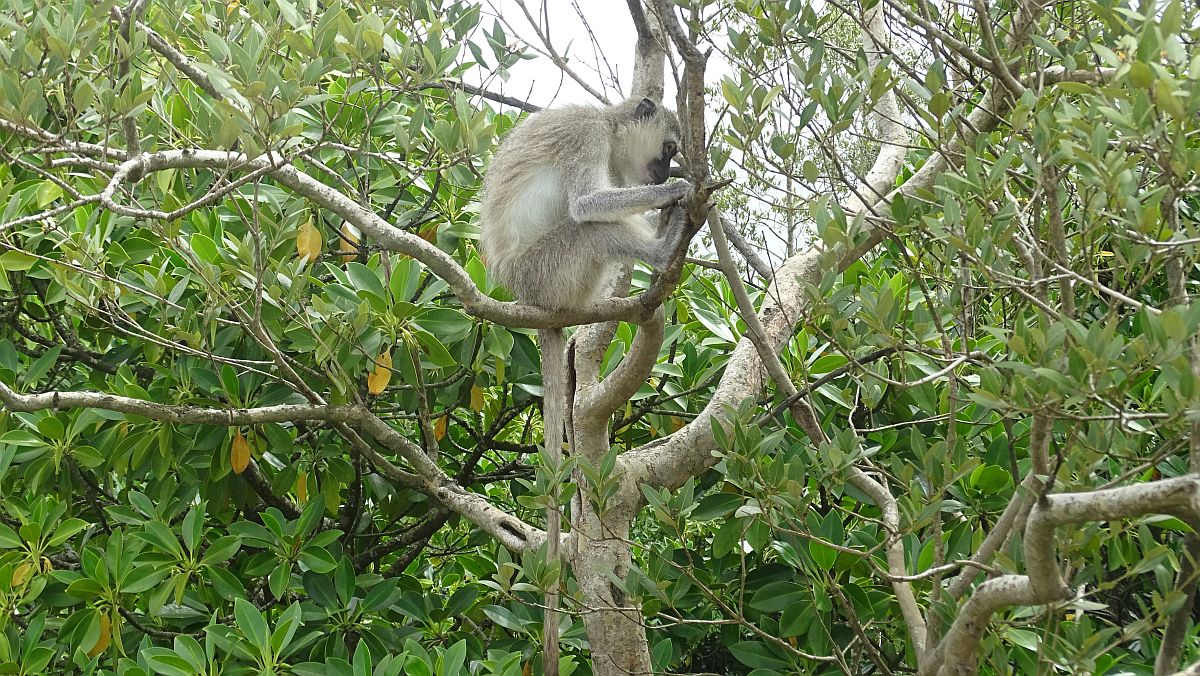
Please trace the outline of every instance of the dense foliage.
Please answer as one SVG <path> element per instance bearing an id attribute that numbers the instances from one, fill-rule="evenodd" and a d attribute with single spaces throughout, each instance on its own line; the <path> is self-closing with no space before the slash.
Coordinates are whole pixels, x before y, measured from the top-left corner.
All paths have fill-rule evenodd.
<path id="1" fill-rule="evenodd" d="M 402 449 L 415 445 L 460 488 L 529 523 L 540 524 L 552 481 L 539 460 L 541 375 L 533 333 L 476 317 L 430 264 L 371 238 L 272 170 L 285 164 L 447 254 L 487 296 L 506 301 L 477 256 L 477 194 L 491 148 L 522 112 L 486 92 L 530 54 L 476 2 L 413 0 L 389 6 L 307 0 L 164 0 L 153 3 L 12 1 L 0 16 L 0 382 L 22 394 L 51 393 L 35 407 L 0 406 L 0 674 L 526 674 L 539 672 L 543 590 L 557 578 L 535 550 L 513 555 L 488 532 L 434 496 Z M 713 91 L 712 167 L 738 180 L 721 203 L 768 263 L 819 245 L 827 258 L 780 357 L 827 438 L 818 440 L 774 389 L 723 411 L 733 425 L 714 425 L 716 465 L 672 491 L 647 486 L 632 534 L 635 569 L 615 584 L 642 613 L 656 670 L 729 673 L 900 673 L 918 664 L 910 628 L 897 608 L 882 505 L 846 478 L 858 466 L 896 495 L 906 570 L 935 640 L 952 625 L 977 576 L 1026 572 L 1019 529 L 984 560 L 966 566 L 1010 507 L 1036 494 L 1091 491 L 1200 472 L 1200 311 L 1195 294 L 1200 153 L 1200 34 L 1195 6 L 1086 0 L 1054 2 L 1018 32 L 1021 3 L 996 2 L 982 24 L 955 4 L 884 0 L 896 44 L 880 65 L 858 45 L 859 8 L 741 0 L 694 3 L 697 34 L 711 35 L 731 73 Z M 983 673 L 1153 673 L 1165 624 L 1195 594 L 1194 531 L 1184 511 L 1110 520 L 1096 507 L 1093 520 L 1058 531 L 1057 552 L 1073 595 L 1052 604 L 1013 604 L 995 617 L 978 654 Z M 728 278 L 694 265 L 666 306 L 667 330 L 653 375 L 610 424 L 613 453 L 599 466 L 581 466 L 589 498 L 603 504 L 617 454 L 666 438 L 702 413 L 745 331 Z M 881 146 L 868 112 L 893 89 L 910 133 L 900 184 L 940 157 L 948 166 L 930 185 L 855 214 L 840 207 Z M 567 575 L 564 673 L 591 674 L 581 592 Z M 271 154 L 267 165 L 136 166 L 137 154 L 177 150 Z M 290 415 L 288 407 L 361 405 L 395 434 L 365 434 L 362 419 Z M 637 329 L 621 323 L 602 364 L 607 373 L 628 353 Z M 743 272 L 758 303 L 774 289 L 750 265 Z M 996 68 L 971 59 L 1004 47 L 1011 57 Z M 104 394 L 146 402 L 140 411 L 115 410 Z M 887 233 L 866 255 L 848 255 L 869 233 Z M 87 405 L 60 405 L 66 392 L 100 393 Z M 1185 662 L 1200 659 L 1192 627 L 1181 644 Z M 487 72 L 483 90 L 458 82 L 470 72 Z"/>

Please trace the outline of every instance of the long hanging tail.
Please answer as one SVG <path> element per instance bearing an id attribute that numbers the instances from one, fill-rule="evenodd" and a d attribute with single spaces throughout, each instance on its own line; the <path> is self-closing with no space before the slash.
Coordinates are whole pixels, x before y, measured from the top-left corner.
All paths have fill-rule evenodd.
<path id="1" fill-rule="evenodd" d="M 542 361 L 544 445 L 551 472 L 557 474 L 562 461 L 562 446 L 564 441 L 567 392 L 566 345 L 565 335 L 561 329 L 545 329 L 537 332 Z M 558 630 L 559 581 L 555 580 L 554 584 L 547 590 L 545 600 L 546 607 L 544 624 L 543 665 L 545 676 L 558 676 L 559 647 Z M 551 492 L 554 503 L 547 511 L 547 564 L 557 564 L 561 572 L 560 538 L 561 532 L 561 512 L 558 506 L 560 491 L 556 480 Z"/>

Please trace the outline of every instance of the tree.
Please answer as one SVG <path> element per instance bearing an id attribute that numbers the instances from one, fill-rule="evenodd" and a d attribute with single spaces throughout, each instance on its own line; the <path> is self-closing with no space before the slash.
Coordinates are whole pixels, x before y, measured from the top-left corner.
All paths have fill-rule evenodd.
<path id="1" fill-rule="evenodd" d="M 512 674 L 541 668 L 536 639 L 543 589 L 565 585 L 564 666 L 606 675 L 700 668 L 711 648 L 758 673 L 1012 673 L 1064 668 L 1169 673 L 1200 657 L 1190 622 L 1195 598 L 1200 444 L 1196 421 L 1195 200 L 1197 177 L 1196 13 L 1181 3 L 1024 2 L 943 6 L 892 0 L 857 6 L 719 1 L 627 3 L 639 35 L 633 93 L 660 94 L 668 62 L 677 84 L 686 171 L 700 185 L 721 174 L 735 179 L 711 208 L 701 198 L 683 206 L 708 226 L 700 263 L 653 278 L 629 269 L 613 296 L 581 312 L 552 313 L 508 302 L 474 251 L 477 180 L 493 141 L 530 105 L 457 79 L 476 64 L 500 77 L 528 53 L 473 3 L 424 1 L 377 9 L 313 1 L 55 4 L 15 2 L 0 29 L 4 213 L 0 217 L 0 496 L 0 663 L 13 672 L 222 673 L 249 671 Z M 527 329 L 574 325 L 571 461 L 553 470 L 537 460 L 539 363 Z M 572 504 L 566 575 L 544 563 L 539 515 L 560 483 Z M 536 48 L 583 82 L 544 29 Z M 716 93 L 705 74 L 714 53 L 731 67 Z M 765 222 L 782 224 L 784 246 L 773 246 Z M 797 233 L 808 226 L 817 242 L 805 249 Z"/>

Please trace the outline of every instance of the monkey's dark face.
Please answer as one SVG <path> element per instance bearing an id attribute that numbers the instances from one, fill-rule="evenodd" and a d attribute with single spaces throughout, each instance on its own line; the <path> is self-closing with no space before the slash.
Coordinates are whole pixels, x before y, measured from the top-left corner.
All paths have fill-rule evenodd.
<path id="1" fill-rule="evenodd" d="M 628 120 L 618 124 L 614 141 L 611 165 L 620 184 L 627 186 L 665 183 L 670 177 L 672 160 L 678 153 L 678 140 L 680 136 L 680 126 L 674 113 L 659 106 L 647 97 L 637 103 Z"/>
<path id="2" fill-rule="evenodd" d="M 677 144 L 673 141 L 667 141 L 662 144 L 661 153 L 648 164 L 647 171 L 653 184 L 662 184 L 666 182 L 670 176 L 671 161 L 678 152 Z"/>

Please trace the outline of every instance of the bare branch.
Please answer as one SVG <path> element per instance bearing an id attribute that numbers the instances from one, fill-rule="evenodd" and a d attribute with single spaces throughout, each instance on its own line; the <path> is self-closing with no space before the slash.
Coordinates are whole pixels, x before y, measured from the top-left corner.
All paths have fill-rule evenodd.
<path id="1" fill-rule="evenodd" d="M 8 410 L 26 412 L 45 410 L 85 408 L 106 410 L 178 424 L 194 424 L 232 426 L 313 420 L 318 421 L 353 421 L 358 414 L 357 407 L 301 404 L 278 405 L 255 408 L 213 408 L 182 405 L 175 406 L 99 392 L 47 392 L 38 394 L 22 395 L 0 381 L 0 400 Z"/>
<path id="2" fill-rule="evenodd" d="M 532 113 L 542 110 L 540 106 L 521 99 L 491 91 L 484 88 L 457 81 L 445 81 L 428 83 L 421 85 L 420 89 L 424 90 L 437 89 L 451 91 L 458 89 L 479 97 Z"/>
<path id="3" fill-rule="evenodd" d="M 116 213 L 137 217 L 154 217 L 160 214 L 127 207 L 116 201 L 116 190 L 125 183 L 137 181 L 152 172 L 181 168 L 203 168 L 254 172 L 261 171 L 278 182 L 333 212 L 359 229 L 385 249 L 410 255 L 448 283 L 468 313 L 508 326 L 535 328 L 553 328 L 618 319 L 641 324 L 653 316 L 655 306 L 646 304 L 640 297 L 603 299 L 582 310 L 549 311 L 535 307 L 497 301 L 482 293 L 459 264 L 446 253 L 417 236 L 394 227 L 344 194 L 297 169 L 276 152 L 270 152 L 252 158 L 240 153 L 209 150 L 182 149 L 142 154 L 122 163 L 100 195 L 101 204 Z"/>
<path id="4" fill-rule="evenodd" d="M 661 306 L 653 320 L 641 325 L 633 340 L 629 351 L 611 374 L 602 381 L 590 387 L 581 387 L 576 406 L 583 416 L 607 418 L 634 395 L 646 380 L 657 359 L 662 346 L 665 327 L 665 318 Z"/>
<path id="5" fill-rule="evenodd" d="M 992 615 L 1005 607 L 1042 604 L 1071 598 L 1071 591 L 1063 579 L 1055 553 L 1054 528 L 1064 525 L 1124 519 L 1149 514 L 1167 514 L 1191 521 L 1200 516 L 1200 475 L 1190 474 L 1180 477 L 1116 488 L 1074 493 L 1051 494 L 1036 502 L 1031 511 L 1024 541 L 1028 575 L 1008 575 L 987 580 L 978 587 L 964 606 L 935 651 L 929 666 L 940 676 L 952 676 L 976 673 L 979 643 Z"/>
<path id="6" fill-rule="evenodd" d="M 415 444 L 361 406 L 283 405 L 246 409 L 223 409 L 168 405 L 98 392 L 52 392 L 28 395 L 22 395 L 0 382 L 0 399 L 9 410 L 20 411 L 53 410 L 69 408 L 92 408 L 115 411 L 175 423 L 231 426 L 307 420 L 318 420 L 343 424 L 366 431 L 372 437 L 402 457 L 417 470 L 417 477 L 401 469 L 368 447 L 359 450 L 388 478 L 412 487 L 420 487 L 446 507 L 467 518 L 497 538 L 503 545 L 518 552 L 537 548 L 545 537 L 544 532 L 532 527 L 492 505 L 483 497 L 466 491 L 447 475 Z"/>

